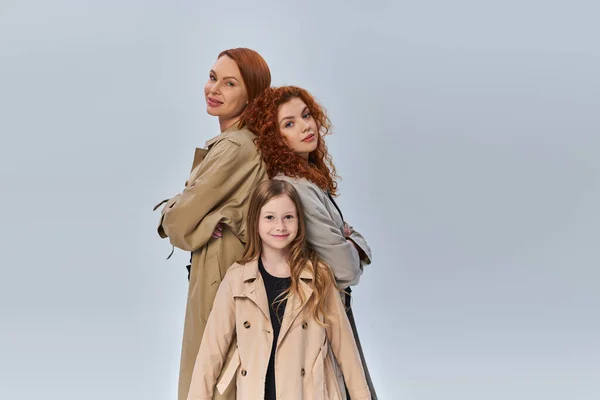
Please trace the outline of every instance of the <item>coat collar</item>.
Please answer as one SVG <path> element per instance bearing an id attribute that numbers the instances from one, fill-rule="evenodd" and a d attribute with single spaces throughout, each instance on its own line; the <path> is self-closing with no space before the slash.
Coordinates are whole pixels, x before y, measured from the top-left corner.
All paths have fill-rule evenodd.
<path id="1" fill-rule="evenodd" d="M 209 148 L 217 142 L 225 138 L 231 133 L 240 130 L 239 124 L 239 120 L 230 127 L 216 136 L 209 140 L 205 143 L 205 147 L 208 149 Z"/>
<path id="2" fill-rule="evenodd" d="M 258 259 L 254 259 L 256 260 L 251 261 L 244 265 L 243 276 L 243 281 L 246 282 L 256 280 L 260 275 L 258 267 Z M 303 280 L 313 280 L 313 274 L 311 270 L 313 264 L 309 261 L 306 268 L 304 268 L 299 277 Z"/>
<path id="3" fill-rule="evenodd" d="M 313 281 L 312 265 L 309 261 L 307 266 L 301 273 L 300 277 L 299 288 L 302 293 L 305 302 L 300 305 L 300 297 L 296 295 L 290 297 L 286 305 L 286 310 L 283 318 L 277 345 L 278 346 L 284 338 L 298 316 L 303 310 L 313 291 L 309 284 L 305 280 Z M 243 274 L 244 288 L 243 295 L 253 301 L 259 308 L 267 319 L 271 321 L 270 317 L 268 300 L 262 277 L 258 268 L 258 258 L 244 265 Z"/>

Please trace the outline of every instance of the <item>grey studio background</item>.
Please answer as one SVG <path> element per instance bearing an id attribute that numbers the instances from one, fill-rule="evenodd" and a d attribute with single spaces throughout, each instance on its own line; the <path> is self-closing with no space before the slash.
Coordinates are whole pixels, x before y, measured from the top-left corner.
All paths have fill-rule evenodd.
<path id="1" fill-rule="evenodd" d="M 183 189 L 195 148 L 219 132 L 217 121 L 205 113 L 203 85 L 217 53 L 226 48 L 243 46 L 257 49 L 271 65 L 274 85 L 295 84 L 307 88 L 327 107 L 336 132 L 327 141 L 342 178 L 340 204 L 347 219 L 369 239 L 375 256 L 354 293 L 355 313 L 373 378 L 381 399 L 589 400 L 600 398 L 600 231 L 600 100 L 599 7 L 595 1 L 518 1 L 328 2 L 60 1 L 2 1 L 0 5 L 0 210 L 0 265 L 0 399 L 175 399 L 187 285 L 185 267 L 189 255 L 179 250 L 166 262 L 171 246 L 155 234 L 159 215 L 151 207 Z"/>

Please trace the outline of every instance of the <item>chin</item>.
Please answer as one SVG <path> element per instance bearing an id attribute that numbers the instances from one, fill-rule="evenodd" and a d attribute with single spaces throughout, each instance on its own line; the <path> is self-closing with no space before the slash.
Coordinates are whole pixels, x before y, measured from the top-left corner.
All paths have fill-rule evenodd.
<path id="1" fill-rule="evenodd" d="M 269 243 L 269 246 L 273 248 L 273 249 L 282 250 L 286 248 L 289 244 L 290 243 L 276 242 L 271 242 L 273 243 Z"/>

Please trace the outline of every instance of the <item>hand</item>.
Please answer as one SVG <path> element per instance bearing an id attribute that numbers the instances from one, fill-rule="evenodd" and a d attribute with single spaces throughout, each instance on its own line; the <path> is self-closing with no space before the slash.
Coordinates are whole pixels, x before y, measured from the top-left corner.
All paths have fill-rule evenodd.
<path id="1" fill-rule="evenodd" d="M 223 225 L 220 223 L 218 223 L 214 231 L 211 236 L 213 238 L 217 239 L 222 237 L 222 235 Z"/>
<path id="2" fill-rule="evenodd" d="M 349 238 L 352 234 L 354 231 L 354 229 L 349 225 L 345 222 L 344 223 L 344 236 L 347 238 Z"/>

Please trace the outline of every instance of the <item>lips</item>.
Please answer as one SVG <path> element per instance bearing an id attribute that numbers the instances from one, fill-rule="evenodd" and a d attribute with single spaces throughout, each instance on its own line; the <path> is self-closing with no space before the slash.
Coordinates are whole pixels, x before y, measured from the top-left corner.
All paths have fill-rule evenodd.
<path id="1" fill-rule="evenodd" d="M 289 237 L 289 234 L 286 234 L 282 235 L 270 235 L 273 237 L 280 240 L 287 239 L 285 238 Z"/>
<path id="2" fill-rule="evenodd" d="M 224 103 L 216 99 L 209 97 L 207 97 L 207 100 L 206 100 L 209 107 L 217 107 L 223 104 Z"/>
<path id="3" fill-rule="evenodd" d="M 314 134 L 311 134 L 307 135 L 303 140 L 302 138 L 302 142 L 311 142 L 315 137 L 315 135 Z"/>

